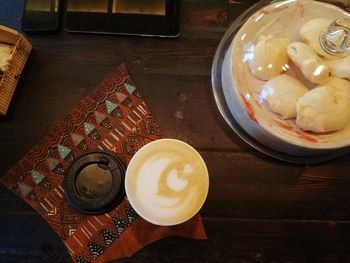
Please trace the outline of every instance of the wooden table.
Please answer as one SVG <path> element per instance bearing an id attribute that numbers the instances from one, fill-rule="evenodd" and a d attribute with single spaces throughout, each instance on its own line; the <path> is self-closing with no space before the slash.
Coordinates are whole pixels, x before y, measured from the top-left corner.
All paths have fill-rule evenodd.
<path id="1" fill-rule="evenodd" d="M 159 123 L 165 137 L 175 138 L 188 142 L 198 149 L 206 161 L 210 174 L 210 192 L 202 213 L 209 238 L 206 242 L 176 238 L 169 238 L 146 247 L 131 257 L 117 262 L 330 262 L 350 262 L 350 154 L 322 165 L 310 166 L 293 165 L 277 161 L 260 154 L 248 146 L 229 129 L 218 112 L 212 95 L 210 74 L 213 57 L 218 44 L 228 25 L 243 11 L 252 5 L 254 1 L 184 0 L 182 36 L 175 40 L 150 38 L 70 34 L 61 30 L 55 34 L 30 35 L 29 39 L 35 48 L 21 78 L 8 115 L 0 120 L 0 175 L 4 173 L 29 150 L 85 96 L 101 81 L 122 62 L 126 63 L 131 74 Z M 0 262 L 69 262 L 69 256 L 59 239 L 39 215 L 10 191 L 0 185 Z M 0 23 L 19 30 L 23 0 L 0 0 Z"/>

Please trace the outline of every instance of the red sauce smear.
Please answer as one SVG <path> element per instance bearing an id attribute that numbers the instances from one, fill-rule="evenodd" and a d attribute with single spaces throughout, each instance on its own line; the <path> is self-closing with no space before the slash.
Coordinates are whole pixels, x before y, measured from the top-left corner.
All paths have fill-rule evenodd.
<path id="1" fill-rule="evenodd" d="M 299 137 L 308 141 L 314 143 L 318 142 L 318 140 L 312 137 L 311 137 L 304 133 L 299 131 L 295 131 Z M 293 127 L 280 122 L 275 120 L 275 123 L 280 127 L 289 131 L 294 131 L 294 129 Z M 308 134 L 313 135 L 318 135 L 317 133 L 309 132 L 307 132 Z"/>
<path id="2" fill-rule="evenodd" d="M 242 95 L 241 94 L 241 98 L 244 104 L 246 110 L 249 116 L 253 121 L 257 122 L 257 120 L 251 106 L 244 96 Z"/>
<path id="3" fill-rule="evenodd" d="M 315 136 L 318 136 L 322 134 L 316 132 L 310 131 L 306 131 L 303 133 Z M 325 134 L 327 133 L 322 133 Z"/>
<path id="4" fill-rule="evenodd" d="M 306 135 L 307 134 L 301 133 L 303 132 L 296 131 L 296 132 L 299 136 L 299 137 L 304 139 L 310 142 L 315 143 L 319 141 L 317 140 L 316 139 Z"/>
<path id="5" fill-rule="evenodd" d="M 289 131 L 295 130 L 294 129 L 294 128 L 290 126 L 283 123 L 279 122 L 275 120 L 275 123 L 280 127 Z"/>

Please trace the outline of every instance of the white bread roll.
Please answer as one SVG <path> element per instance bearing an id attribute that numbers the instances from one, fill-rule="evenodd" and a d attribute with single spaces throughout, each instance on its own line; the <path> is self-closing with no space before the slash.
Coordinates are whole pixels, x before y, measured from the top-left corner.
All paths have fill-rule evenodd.
<path id="1" fill-rule="evenodd" d="M 327 61 L 327 64 L 330 70 L 331 74 L 332 75 L 339 78 L 345 78 L 350 80 L 350 56 L 349 56 L 339 59 Z"/>
<path id="2" fill-rule="evenodd" d="M 350 111 L 349 96 L 344 96 L 343 92 L 335 88 L 328 86 L 319 86 L 308 92 L 297 101 L 297 115 L 296 124 L 301 128 L 308 131 L 319 132 L 329 132 L 341 130 L 347 125 L 350 119 Z"/>
<path id="3" fill-rule="evenodd" d="M 284 67 L 288 62 L 287 48 L 289 41 L 288 39 L 275 37 L 271 35 L 263 35 L 259 37 L 258 42 L 254 48 L 253 57 L 248 61 L 250 69 L 255 77 L 261 80 L 268 80 L 275 76 L 279 75 L 284 69 Z"/>
<path id="4" fill-rule="evenodd" d="M 320 18 L 309 21 L 300 28 L 299 32 L 299 36 L 303 42 L 310 46 L 317 54 L 321 56 L 329 59 L 333 59 L 337 57 L 326 52 L 322 47 L 320 43 L 320 37 L 324 31 L 326 31 L 329 26 L 332 22 L 331 20 L 323 18 Z"/>
<path id="5" fill-rule="evenodd" d="M 308 88 L 304 84 L 298 80 L 286 74 L 282 74 L 275 77 L 271 79 L 262 87 L 261 94 L 262 98 L 266 101 L 270 108 L 273 112 L 280 115 L 284 119 L 292 118 L 296 117 L 296 104 L 299 98 L 303 96 L 307 91 L 308 93 Z"/>
<path id="6" fill-rule="evenodd" d="M 289 44 L 287 50 L 289 57 L 293 62 L 301 71 L 307 79 L 313 83 L 317 84 L 321 84 L 325 82 L 329 79 L 329 71 L 328 67 L 316 53 L 307 45 L 303 43 L 299 42 L 296 42 Z"/>

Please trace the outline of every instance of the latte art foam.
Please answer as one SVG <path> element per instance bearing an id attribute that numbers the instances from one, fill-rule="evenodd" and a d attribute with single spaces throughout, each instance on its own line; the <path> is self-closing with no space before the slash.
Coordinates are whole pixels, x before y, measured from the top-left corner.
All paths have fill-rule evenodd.
<path id="1" fill-rule="evenodd" d="M 153 142 L 147 145 L 139 151 L 131 161 L 127 170 L 126 181 L 126 189 L 129 200 L 131 204 L 139 214 L 147 220 L 153 223 L 163 225 L 171 225 L 180 223 L 187 220 L 197 213 L 203 204 L 206 198 L 208 190 L 208 172 L 204 162 L 198 152 L 188 145 L 180 141 L 168 139 Z"/>

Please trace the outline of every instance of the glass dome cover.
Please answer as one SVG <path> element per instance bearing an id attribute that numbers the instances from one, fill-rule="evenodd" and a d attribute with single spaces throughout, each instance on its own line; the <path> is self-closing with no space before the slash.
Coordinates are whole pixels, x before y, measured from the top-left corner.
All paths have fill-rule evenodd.
<path id="1" fill-rule="evenodd" d="M 212 80 L 214 95 L 219 109 L 227 122 L 239 136 L 255 148 L 271 156 L 288 161 L 306 163 L 313 163 L 337 156 L 349 151 L 350 139 L 350 126 L 348 122 L 339 130 L 332 130 L 332 120 L 325 130 L 316 130 L 310 130 L 305 121 L 306 127 L 302 125 L 302 121 L 297 122 L 296 113 L 296 102 L 303 94 L 325 84 L 331 75 L 328 68 L 328 60 L 339 60 L 349 56 L 350 36 L 350 30 L 347 26 L 350 19 L 350 15 L 347 11 L 347 2 L 337 1 L 291 0 L 287 1 L 261 1 L 235 20 L 224 36 L 220 44 L 215 57 L 212 70 Z M 284 88 L 282 93 L 289 92 L 291 96 L 273 97 L 279 90 L 275 86 Z M 304 91 L 295 87 L 299 82 L 304 87 Z M 335 116 L 342 115 L 334 111 Z M 306 23 L 312 24 L 305 28 Z M 310 59 L 309 48 L 312 54 Z M 337 109 L 342 112 L 343 108 Z M 311 59 L 316 58 L 316 62 Z"/>

